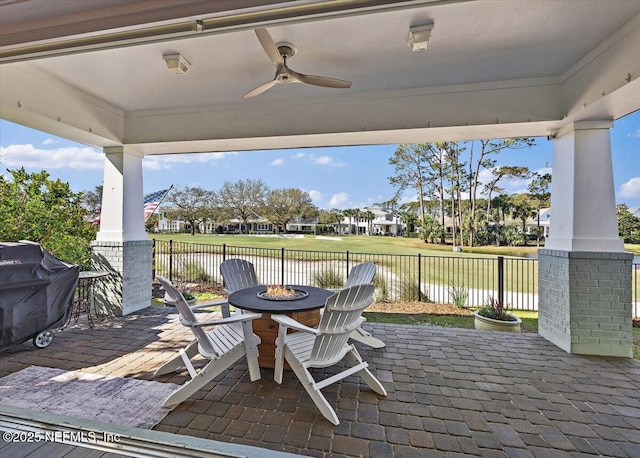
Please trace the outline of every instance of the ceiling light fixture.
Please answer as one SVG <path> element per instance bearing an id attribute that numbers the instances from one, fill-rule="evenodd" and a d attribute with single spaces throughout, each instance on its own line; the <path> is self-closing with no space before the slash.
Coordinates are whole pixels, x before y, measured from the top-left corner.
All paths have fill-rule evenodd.
<path id="1" fill-rule="evenodd" d="M 432 23 L 419 26 L 413 26 L 409 28 L 408 43 L 413 51 L 419 51 L 426 50 L 429 42 L 434 24 Z"/>
<path id="2" fill-rule="evenodd" d="M 163 58 L 165 61 L 167 66 L 174 74 L 179 75 L 185 74 L 189 69 L 191 65 L 181 54 L 177 53 L 171 54 L 164 54 Z"/>

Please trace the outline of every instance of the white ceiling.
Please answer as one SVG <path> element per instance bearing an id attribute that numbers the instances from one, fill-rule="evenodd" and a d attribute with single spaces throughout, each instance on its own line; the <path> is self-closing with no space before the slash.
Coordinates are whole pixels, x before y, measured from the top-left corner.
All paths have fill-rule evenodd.
<path id="1" fill-rule="evenodd" d="M 640 108 L 640 0 L 487 0 L 452 2 L 367 2 L 367 9 L 309 15 L 305 13 L 274 14 L 269 2 L 217 2 L 187 1 L 183 10 L 176 11 L 174 1 L 60 1 L 12 0 L 0 2 L 0 24 L 4 28 L 0 50 L 1 117 L 98 146 L 130 145 L 145 154 L 259 148 L 471 138 L 481 136 L 544 135 L 570 121 L 589 119 L 615 119 Z M 292 42 L 299 50 L 288 65 L 298 72 L 338 78 L 354 82 L 350 89 L 331 89 L 301 84 L 278 85 L 253 99 L 240 99 L 244 93 L 273 78 L 275 70 L 253 32 L 254 27 L 266 27 L 276 41 Z M 93 42 L 80 52 L 71 42 L 60 49 L 31 52 L 27 45 L 50 44 L 69 37 L 92 38 L 116 31 L 131 31 L 148 25 L 139 24 L 141 15 L 157 24 L 194 25 L 196 19 L 235 17 L 235 25 L 206 29 L 202 32 L 181 32 L 177 40 L 158 35 L 132 41 L 118 41 L 110 34 L 107 47 Z M 431 22 L 435 24 L 428 50 L 413 53 L 407 44 L 408 27 Z M 186 75 L 176 76 L 167 69 L 161 55 L 178 51 L 193 65 Z M 97 20 L 104 12 L 117 27 L 101 31 Z M 27 23 L 40 25 L 40 35 L 19 35 Z M 183 16 L 186 12 L 199 11 L 215 2 L 219 11 Z M 317 6 L 323 2 L 281 2 L 293 6 Z M 264 14 L 242 18 L 237 13 L 264 10 Z M 38 40 L 28 44 L 28 36 L 38 36 Z"/>

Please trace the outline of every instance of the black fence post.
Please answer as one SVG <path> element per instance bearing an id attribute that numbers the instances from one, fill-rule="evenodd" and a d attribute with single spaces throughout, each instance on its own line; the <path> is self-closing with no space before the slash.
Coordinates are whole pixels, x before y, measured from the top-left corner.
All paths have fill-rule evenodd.
<path id="1" fill-rule="evenodd" d="M 417 278 L 418 284 L 418 302 L 422 301 L 421 280 L 422 276 L 421 269 L 421 253 L 418 253 L 418 274 Z"/>
<path id="2" fill-rule="evenodd" d="M 227 260 L 226 259 L 226 244 L 223 244 L 222 257 L 223 261 Z"/>
<path id="3" fill-rule="evenodd" d="M 156 243 L 156 239 L 152 239 L 152 280 L 156 278 L 156 251 L 157 247 Z"/>
<path id="4" fill-rule="evenodd" d="M 173 241 L 171 238 L 169 241 L 169 279 L 172 283 L 173 281 Z"/>
<path id="5" fill-rule="evenodd" d="M 500 304 L 504 304 L 504 256 L 498 256 L 497 268 L 498 270 L 498 299 Z"/>
<path id="6" fill-rule="evenodd" d="M 281 281 L 280 283 L 283 287 L 285 284 L 285 249 L 283 246 L 281 249 Z"/>
<path id="7" fill-rule="evenodd" d="M 348 250 L 346 252 L 346 277 L 348 280 L 350 269 L 350 254 Z"/>

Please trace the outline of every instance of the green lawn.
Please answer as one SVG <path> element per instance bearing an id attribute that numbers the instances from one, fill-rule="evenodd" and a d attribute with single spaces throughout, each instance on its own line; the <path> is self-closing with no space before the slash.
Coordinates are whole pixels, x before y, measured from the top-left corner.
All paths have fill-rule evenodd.
<path id="1" fill-rule="evenodd" d="M 416 238 L 368 236 L 345 236 L 328 238 L 324 237 L 307 236 L 300 238 L 247 236 L 241 235 L 221 235 L 155 234 L 154 238 L 165 241 L 174 240 L 173 253 L 186 252 L 193 250 L 190 244 L 218 245 L 217 251 L 221 252 L 223 244 L 236 249 L 226 249 L 231 256 L 251 249 L 261 249 L 266 256 L 280 257 L 280 248 L 285 248 L 285 256 L 290 259 L 321 260 L 327 258 L 323 252 L 349 252 L 353 263 L 371 261 L 384 266 L 389 274 L 398 278 L 406 278 L 411 284 L 417 275 L 417 255 L 422 255 L 422 282 L 445 285 L 453 285 L 470 289 L 491 289 L 497 285 L 495 259 L 497 255 L 510 256 L 525 256 L 535 254 L 537 247 L 488 247 L 464 248 L 462 253 L 454 252 L 450 246 L 429 245 Z M 521 272 L 521 274 L 505 276 L 505 291 L 520 291 L 533 294 L 537 293 L 537 264 L 524 259 L 512 259 L 509 263 L 522 263 L 518 268 L 512 267 L 510 272 Z M 459 258 L 469 262 L 453 262 L 452 258 Z"/>
<path id="2" fill-rule="evenodd" d="M 275 237 L 265 237 L 238 235 L 195 235 L 181 234 L 150 234 L 150 238 L 166 241 L 170 240 L 184 242 L 222 245 L 223 244 L 253 248 L 278 249 L 283 247 L 288 250 L 341 251 L 348 251 L 358 253 L 379 253 L 405 255 L 415 255 L 419 253 L 423 255 L 444 256 L 481 257 L 501 255 L 508 256 L 525 256 L 537 253 L 537 247 L 486 247 L 464 248 L 462 253 L 453 252 L 451 246 L 447 246 L 428 244 L 417 238 L 369 236 L 345 236 L 326 238 L 317 238 L 311 234 L 301 238 Z"/>

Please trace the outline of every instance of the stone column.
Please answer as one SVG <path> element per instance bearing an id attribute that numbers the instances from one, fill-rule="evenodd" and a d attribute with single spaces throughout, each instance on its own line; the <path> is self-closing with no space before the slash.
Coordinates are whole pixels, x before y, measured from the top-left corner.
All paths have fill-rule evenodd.
<path id="1" fill-rule="evenodd" d="M 624 252 L 623 243 L 618 236 L 609 131 L 612 125 L 611 121 L 586 121 L 569 125 L 559 131 L 554 144 L 553 177 L 551 204 L 550 235 L 545 244 L 545 249 L 539 250 L 539 334 L 570 353 L 632 357 L 631 273 L 633 256 Z"/>
<path id="2" fill-rule="evenodd" d="M 150 305 L 151 297 L 152 267 L 151 263 L 152 243 L 148 238 L 144 225 L 142 174 L 142 155 L 122 147 L 104 148 L 105 156 L 105 163 L 100 230 L 97 234 L 97 240 L 92 243 L 92 267 L 97 270 L 111 272 L 110 276 L 96 283 L 96 306 L 100 311 L 116 315 L 125 315 Z"/>

